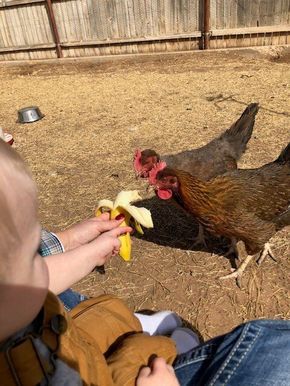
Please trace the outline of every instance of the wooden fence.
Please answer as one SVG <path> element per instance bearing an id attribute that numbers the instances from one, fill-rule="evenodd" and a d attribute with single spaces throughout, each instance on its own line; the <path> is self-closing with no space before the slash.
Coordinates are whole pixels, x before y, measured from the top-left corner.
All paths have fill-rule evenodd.
<path id="1" fill-rule="evenodd" d="M 74 57 L 174 51 L 266 45 L 290 44 L 290 0 L 0 0 L 0 60 L 46 59 L 60 57 Z"/>

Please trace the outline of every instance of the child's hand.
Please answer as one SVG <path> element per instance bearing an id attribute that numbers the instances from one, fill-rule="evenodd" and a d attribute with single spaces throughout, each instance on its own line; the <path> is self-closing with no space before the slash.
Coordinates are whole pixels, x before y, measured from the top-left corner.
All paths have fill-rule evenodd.
<path id="1" fill-rule="evenodd" d="M 86 219 L 78 223 L 73 225 L 67 229 L 63 231 L 55 233 L 61 241 L 64 247 L 65 251 L 68 251 L 78 247 L 86 244 L 97 238 L 100 234 L 104 232 L 112 229 L 121 224 L 122 218 L 118 220 L 109 220 L 109 213 L 103 213 L 101 216 L 88 219 Z"/>
<path id="2" fill-rule="evenodd" d="M 160 358 L 155 358 L 152 362 L 150 367 L 148 366 L 141 369 L 137 378 L 136 382 L 136 386 L 179 386 L 179 383 L 175 375 L 173 367 L 167 364 L 163 358 L 159 357 Z"/>
<path id="3" fill-rule="evenodd" d="M 93 241 L 92 240 L 91 244 L 95 249 L 96 253 L 96 257 L 95 266 L 100 266 L 106 263 L 106 262 L 110 257 L 118 254 L 121 244 L 121 243 L 118 237 L 125 233 L 132 231 L 132 228 L 127 226 L 122 227 L 116 226 L 112 229 L 103 233 Z M 112 220 L 111 223 L 115 223 L 119 224 L 119 221 Z"/>

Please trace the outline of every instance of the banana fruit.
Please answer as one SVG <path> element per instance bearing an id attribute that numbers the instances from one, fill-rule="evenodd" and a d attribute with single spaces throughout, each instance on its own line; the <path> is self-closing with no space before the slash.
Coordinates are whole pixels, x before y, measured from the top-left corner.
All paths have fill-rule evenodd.
<path id="1" fill-rule="evenodd" d="M 113 202 L 110 200 L 100 200 L 97 207 L 96 212 L 96 216 L 98 216 L 105 211 L 110 211 L 110 219 L 115 219 L 119 214 L 123 214 L 125 216 L 124 220 L 119 226 L 132 226 L 131 221 L 134 220 L 134 227 L 139 234 L 144 234 L 143 230 L 141 225 L 147 228 L 153 228 L 153 223 L 150 211 L 145 208 L 140 208 L 130 204 L 133 202 L 142 199 L 142 198 L 135 189 L 134 191 L 121 191 L 117 196 L 115 202 Z M 121 243 L 119 254 L 125 261 L 131 261 L 131 237 L 129 232 L 125 234 L 120 236 L 119 239 Z"/>
<path id="2" fill-rule="evenodd" d="M 121 244 L 119 252 L 120 256 L 126 261 L 129 261 L 131 258 L 131 245 L 132 245 L 130 232 L 129 234 L 127 231 L 127 233 L 120 236 L 119 239 L 121 243 Z M 119 214 L 123 214 L 125 215 L 125 219 L 124 220 L 120 225 L 121 226 L 129 226 L 130 220 L 131 215 L 122 208 L 119 207 L 110 211 L 110 219 L 115 219 Z"/>

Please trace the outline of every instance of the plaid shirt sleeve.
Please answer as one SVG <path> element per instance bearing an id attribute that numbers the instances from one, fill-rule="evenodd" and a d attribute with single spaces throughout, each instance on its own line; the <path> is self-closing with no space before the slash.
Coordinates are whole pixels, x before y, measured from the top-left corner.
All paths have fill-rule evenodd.
<path id="1" fill-rule="evenodd" d="M 63 246 L 61 242 L 54 233 L 49 232 L 43 229 L 42 228 L 41 235 L 41 240 L 40 245 L 38 251 L 39 254 L 44 257 L 50 255 L 56 254 L 65 252 Z"/>

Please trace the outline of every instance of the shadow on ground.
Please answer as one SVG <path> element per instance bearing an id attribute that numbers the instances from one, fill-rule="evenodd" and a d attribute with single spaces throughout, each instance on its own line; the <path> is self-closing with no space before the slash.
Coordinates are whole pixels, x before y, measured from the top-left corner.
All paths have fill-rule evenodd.
<path id="1" fill-rule="evenodd" d="M 141 238 L 147 241 L 160 245 L 186 250 L 207 252 L 222 255 L 228 250 L 229 241 L 223 238 L 216 238 L 206 232 L 206 246 L 198 244 L 197 246 L 195 243 L 195 239 L 198 233 L 198 222 L 190 215 L 186 213 L 183 209 L 179 207 L 172 201 L 163 202 L 156 197 L 151 197 L 153 198 L 143 200 L 134 204 L 139 207 L 145 207 L 150 210 L 155 228 L 149 229 L 145 229 L 145 234 Z M 134 237 L 139 237 L 136 233 Z"/>

